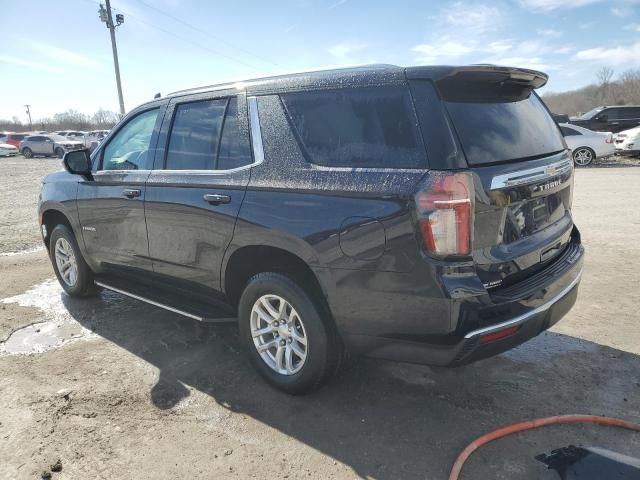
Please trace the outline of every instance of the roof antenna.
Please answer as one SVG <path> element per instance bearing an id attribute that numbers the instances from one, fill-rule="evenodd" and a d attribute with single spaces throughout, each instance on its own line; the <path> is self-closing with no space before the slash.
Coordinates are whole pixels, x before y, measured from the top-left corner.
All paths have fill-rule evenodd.
<path id="1" fill-rule="evenodd" d="M 161 97 L 161 93 L 159 92 L 154 95 L 154 99 L 157 99 Z"/>

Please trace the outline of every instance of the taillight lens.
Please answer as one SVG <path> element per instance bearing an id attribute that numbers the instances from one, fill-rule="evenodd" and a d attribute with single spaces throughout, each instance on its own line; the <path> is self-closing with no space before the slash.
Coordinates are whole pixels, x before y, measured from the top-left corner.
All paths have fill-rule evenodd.
<path id="1" fill-rule="evenodd" d="M 608 144 L 612 144 L 613 142 L 613 137 L 611 134 L 606 138 L 605 142 Z"/>
<path id="2" fill-rule="evenodd" d="M 473 222 L 473 181 L 470 173 L 435 172 L 431 171 L 425 183 L 421 187 L 415 197 L 419 228 L 425 249 L 430 253 L 438 256 L 461 255 L 470 255 L 472 246 Z"/>

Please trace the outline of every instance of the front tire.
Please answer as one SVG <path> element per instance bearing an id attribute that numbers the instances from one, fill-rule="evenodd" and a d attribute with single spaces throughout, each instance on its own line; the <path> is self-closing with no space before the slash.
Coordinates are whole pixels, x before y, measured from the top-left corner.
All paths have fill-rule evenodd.
<path id="1" fill-rule="evenodd" d="M 324 310 L 318 307 L 318 301 L 314 301 L 310 295 L 287 276 L 272 272 L 264 272 L 256 275 L 250 279 L 240 299 L 238 312 L 240 337 L 248 352 L 253 365 L 270 385 L 290 394 L 302 394 L 311 392 L 320 386 L 336 369 L 342 354 L 341 346 L 331 319 L 320 313 Z"/>
<path id="2" fill-rule="evenodd" d="M 29 159 L 33 157 L 33 153 L 31 149 L 27 147 L 26 147 L 22 149 L 22 154 L 25 158 Z"/>
<path id="3" fill-rule="evenodd" d="M 80 251 L 75 237 L 69 228 L 65 225 L 60 224 L 55 227 L 51 234 L 49 243 L 50 249 L 50 256 L 56 276 L 59 282 L 63 288 L 70 296 L 83 297 L 94 295 L 98 290 L 94 282 L 94 275 L 84 260 Z"/>
<path id="4" fill-rule="evenodd" d="M 60 159 L 62 159 L 64 156 L 64 151 L 61 147 L 57 147 L 55 150 L 55 155 Z"/>
<path id="5" fill-rule="evenodd" d="M 576 166 L 583 167 L 587 166 L 591 164 L 595 158 L 595 152 L 587 147 L 580 147 L 573 152 L 573 161 Z"/>

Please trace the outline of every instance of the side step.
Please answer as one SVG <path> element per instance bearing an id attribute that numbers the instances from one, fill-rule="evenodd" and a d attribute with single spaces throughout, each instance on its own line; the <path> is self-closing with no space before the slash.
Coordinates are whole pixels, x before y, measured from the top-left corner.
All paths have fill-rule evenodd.
<path id="1" fill-rule="evenodd" d="M 217 301 L 204 301 L 200 299 L 185 298 L 177 295 L 165 289 L 133 282 L 125 279 L 109 276 L 96 279 L 95 284 L 101 287 L 164 309 L 200 321 L 208 323 L 226 323 L 237 322 L 236 314 L 232 307 L 227 304 Z"/>

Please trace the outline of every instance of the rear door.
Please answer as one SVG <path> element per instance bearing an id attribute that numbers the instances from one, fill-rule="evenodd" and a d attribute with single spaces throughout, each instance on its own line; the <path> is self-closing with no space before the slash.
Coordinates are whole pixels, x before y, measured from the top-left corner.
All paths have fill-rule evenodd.
<path id="1" fill-rule="evenodd" d="M 475 192 L 475 216 L 473 232 L 473 255 L 478 274 L 486 288 L 495 288 L 513 283 L 540 269 L 563 251 L 570 239 L 573 225 L 570 209 L 572 200 L 573 168 L 569 152 L 557 125 L 527 79 L 527 74 L 513 74 L 508 71 L 494 71 L 480 67 L 480 71 L 468 71 L 446 77 L 435 84 L 446 116 L 455 134 L 455 141 L 473 175 Z M 424 135 L 431 136 L 431 143 L 438 141 L 426 130 Z"/>
<path id="2" fill-rule="evenodd" d="M 246 97 L 241 95 L 200 94 L 173 99 L 169 105 L 161 136 L 161 147 L 156 156 L 154 169 L 147 182 L 146 209 L 150 254 L 155 272 L 181 280 L 198 283 L 209 288 L 220 289 L 220 268 L 225 249 L 231 241 L 236 220 L 250 176 L 250 166 L 253 162 L 250 149 Z"/>

